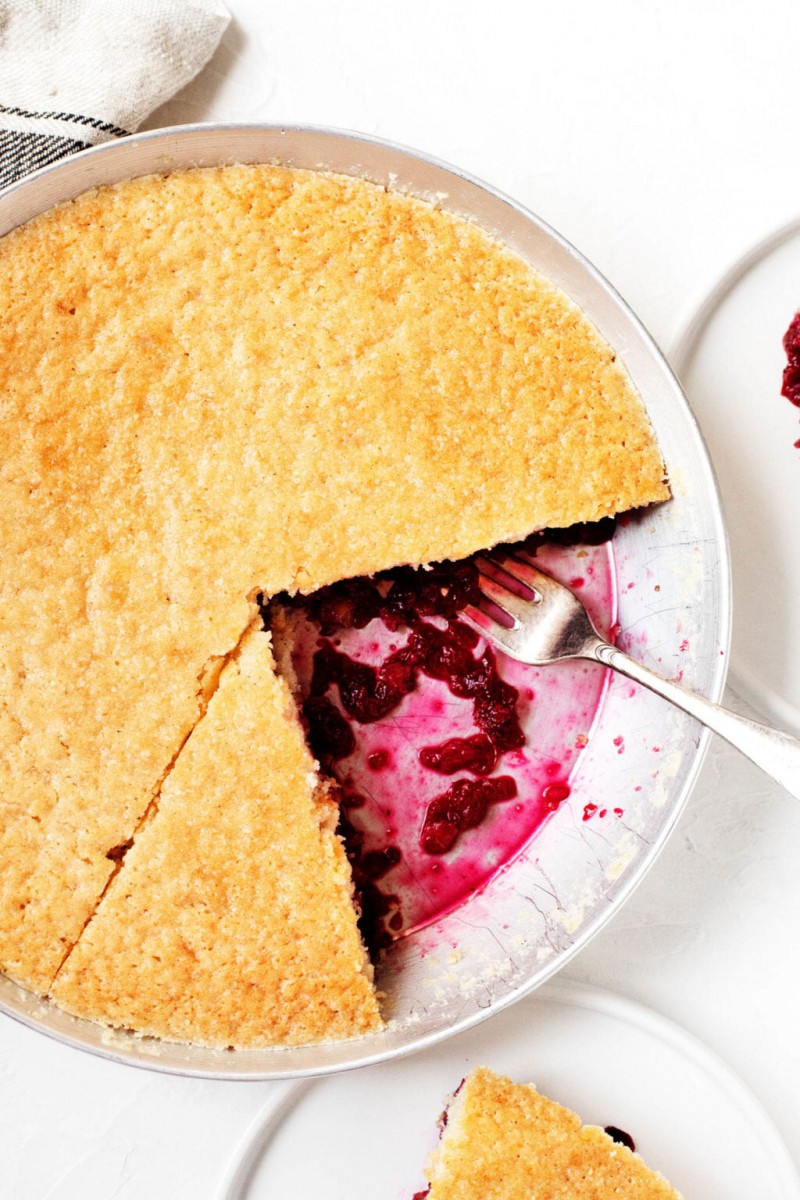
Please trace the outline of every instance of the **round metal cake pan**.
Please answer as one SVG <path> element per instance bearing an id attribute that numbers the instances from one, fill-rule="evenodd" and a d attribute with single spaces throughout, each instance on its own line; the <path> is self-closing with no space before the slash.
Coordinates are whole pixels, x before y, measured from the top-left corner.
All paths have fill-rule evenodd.
<path id="1" fill-rule="evenodd" d="M 349 1042 L 292 1048 L 225 1051 L 142 1038 L 72 1017 L 0 976 L 0 1009 L 49 1036 L 115 1060 L 160 1071 L 229 1079 L 263 1079 L 322 1074 L 378 1062 L 425 1048 L 488 1017 L 536 988 L 569 961 L 616 913 L 651 866 L 675 824 L 696 779 L 709 737 L 696 723 L 648 693 L 632 694 L 628 682 L 612 678 L 567 803 L 563 804 L 529 846 L 482 891 L 439 922 L 395 943 L 377 972 L 389 1023 L 385 1032 Z M 526 209 L 487 185 L 430 157 L 370 137 L 320 128 L 249 125 L 195 125 L 148 132 L 84 151 L 23 180 L 0 193 L 0 235 L 95 186 L 182 168 L 260 162 L 355 175 L 417 195 L 476 222 L 545 274 L 577 303 L 618 354 L 646 405 L 668 467 L 673 499 L 634 516 L 618 529 L 614 542 L 618 578 L 620 642 L 658 670 L 717 700 L 723 691 L 730 634 L 730 576 L 727 540 L 716 483 L 698 427 L 666 361 L 635 315 L 597 270 L 556 232 Z M 587 802 L 612 808 L 624 800 L 626 818 L 598 829 L 580 819 Z M 617 751 L 620 736 L 627 747 L 623 758 Z"/>

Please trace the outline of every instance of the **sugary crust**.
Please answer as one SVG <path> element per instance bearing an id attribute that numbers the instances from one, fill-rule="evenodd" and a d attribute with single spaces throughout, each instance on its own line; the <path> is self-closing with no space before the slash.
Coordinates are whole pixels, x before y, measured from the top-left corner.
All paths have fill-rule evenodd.
<path id="1" fill-rule="evenodd" d="M 468 222 L 359 180 L 268 167 L 246 166 L 173 173 L 91 192 L 37 219 L 0 242 L 0 531 L 0 966 L 20 982 L 44 992 L 89 919 L 114 867 L 106 853 L 130 839 L 213 691 L 219 671 L 253 616 L 255 594 L 303 589 L 402 563 L 457 557 L 543 526 L 566 525 L 664 498 L 663 466 L 642 406 L 606 346 L 573 305 L 517 258 Z"/>
<path id="2" fill-rule="evenodd" d="M 682 1200 L 661 1175 L 648 1168 L 641 1158 L 594 1126 L 583 1126 L 578 1115 L 539 1094 L 533 1085 L 519 1085 L 480 1066 L 468 1076 L 449 1111 L 443 1137 L 429 1164 L 430 1200 L 627 1200 Z"/>
<path id="3" fill-rule="evenodd" d="M 218 688 L 162 789 L 156 812 L 140 830 L 90 924 L 55 983 L 52 995 L 62 1006 L 83 1016 L 165 1038 L 243 1047 L 314 1042 L 360 1035 L 382 1027 L 370 971 L 356 926 L 349 867 L 335 829 L 336 807 L 319 785 L 286 685 L 275 675 L 268 633 L 248 632 L 239 652 L 223 669 Z"/>

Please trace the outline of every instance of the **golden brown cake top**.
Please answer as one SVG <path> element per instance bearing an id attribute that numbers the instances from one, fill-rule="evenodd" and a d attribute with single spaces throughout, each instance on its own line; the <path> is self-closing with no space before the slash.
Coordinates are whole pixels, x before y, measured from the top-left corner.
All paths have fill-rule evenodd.
<path id="1" fill-rule="evenodd" d="M 314 588 L 341 577 L 465 554 L 543 526 L 567 525 L 666 497 L 662 463 L 641 404 L 609 349 L 571 302 L 477 227 L 415 199 L 354 179 L 260 165 L 178 172 L 93 191 L 34 220 L 0 242 L 0 601 L 0 965 L 21 982 L 45 991 L 92 914 L 114 866 L 107 853 L 129 840 L 203 710 L 223 663 L 252 619 L 255 594 Z"/>
<path id="2" fill-rule="evenodd" d="M 275 675 L 268 633 L 252 630 L 222 672 L 218 688 L 163 787 L 157 808 L 136 836 L 97 911 L 52 988 L 53 998 L 72 1012 L 146 1034 L 213 1045 L 246 1047 L 314 1042 L 360 1035 L 382 1027 L 371 974 L 356 925 L 349 868 L 335 831 L 337 807 L 319 786 L 286 683 Z"/>
<path id="3" fill-rule="evenodd" d="M 616 1143 L 600 1127 L 582 1125 L 579 1116 L 541 1095 L 532 1085 L 519 1085 L 480 1066 L 468 1076 L 448 1111 L 447 1125 L 429 1166 L 430 1200 L 530 1200 L 541 1197 L 558 1200 L 682 1200 L 661 1175 L 647 1167 L 639 1155 Z"/>

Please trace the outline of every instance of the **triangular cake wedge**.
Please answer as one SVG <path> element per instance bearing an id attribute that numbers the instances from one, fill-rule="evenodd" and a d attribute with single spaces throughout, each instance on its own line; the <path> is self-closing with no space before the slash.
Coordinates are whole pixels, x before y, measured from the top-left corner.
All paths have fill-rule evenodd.
<path id="1" fill-rule="evenodd" d="M 53 986 L 53 996 L 64 1008 L 106 1023 L 165 1038 L 239 1047 L 315 1042 L 356 1036 L 382 1028 L 370 967 L 356 926 L 349 867 L 335 830 L 337 809 L 317 777 L 285 683 L 275 675 L 268 633 L 252 630 L 222 673 L 217 691 L 164 784 L 156 810 L 137 833 L 89 926 Z"/>
<path id="2" fill-rule="evenodd" d="M 519 1085 L 480 1066 L 467 1077 L 449 1107 L 441 1140 L 429 1163 L 427 1200 L 620 1200 L 682 1200 L 661 1175 L 647 1167 L 639 1155 L 614 1140 L 597 1126 L 582 1125 L 578 1115 L 541 1095 L 532 1085 Z"/>
<path id="3" fill-rule="evenodd" d="M 422 201 L 358 179 L 266 166 L 229 166 L 142 178 L 92 191 L 39 217 L 0 241 L 0 542 L 0 968 L 28 987 L 45 993 L 88 922 L 114 869 L 113 851 L 132 837 L 213 692 L 220 665 L 238 643 L 261 594 L 307 591 L 342 578 L 466 555 L 541 528 L 571 525 L 667 498 L 664 466 L 643 406 L 611 349 L 570 300 L 476 225 Z"/>

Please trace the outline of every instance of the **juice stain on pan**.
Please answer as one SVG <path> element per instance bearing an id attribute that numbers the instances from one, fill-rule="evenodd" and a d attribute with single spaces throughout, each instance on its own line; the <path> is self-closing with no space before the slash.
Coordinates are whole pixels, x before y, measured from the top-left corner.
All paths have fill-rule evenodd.
<path id="1" fill-rule="evenodd" d="M 357 578 L 290 601 L 291 658 L 301 695 L 312 748 L 324 771 L 337 780 L 341 791 L 341 828 L 362 900 L 364 935 L 373 948 L 439 919 L 482 887 L 524 848 L 544 822 L 570 796 L 570 780 L 585 747 L 604 694 L 607 673 L 595 664 L 570 661 L 535 669 L 492 649 L 458 618 L 459 610 L 476 600 L 477 573 L 469 560 L 422 571 L 399 569 L 369 580 Z M 563 533 L 557 543 L 536 536 L 524 543 L 541 567 L 579 592 L 600 632 L 610 637 L 616 622 L 616 576 L 610 522 Z"/>

